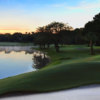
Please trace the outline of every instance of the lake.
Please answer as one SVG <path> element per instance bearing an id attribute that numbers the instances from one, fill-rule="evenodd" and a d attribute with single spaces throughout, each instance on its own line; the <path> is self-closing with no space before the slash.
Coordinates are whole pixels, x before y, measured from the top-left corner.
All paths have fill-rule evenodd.
<path id="1" fill-rule="evenodd" d="M 34 50 L 33 51 L 32 46 L 0 46 L 0 79 L 1 79 L 17 75 L 28 72 L 35 71 L 38 69 L 39 69 L 41 68 L 40 64 L 41 66 L 41 61 L 42 62 L 44 57 L 44 53 L 42 53 L 39 51 Z M 43 65 L 42 67 L 44 66 L 47 64 L 42 64 Z M 37 60 L 39 59 L 39 61 Z M 40 66 L 40 68 L 38 67 Z M 38 56 L 38 59 L 37 58 Z"/>

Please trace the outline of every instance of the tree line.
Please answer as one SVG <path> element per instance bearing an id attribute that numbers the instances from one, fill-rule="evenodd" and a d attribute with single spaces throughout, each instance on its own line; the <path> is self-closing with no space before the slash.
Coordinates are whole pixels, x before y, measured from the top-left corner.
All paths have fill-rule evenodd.
<path id="1" fill-rule="evenodd" d="M 35 39 L 34 42 L 35 44 L 40 46 L 41 49 L 49 48 L 51 46 L 49 45 L 54 45 L 57 52 L 59 52 L 59 47 L 60 49 L 59 45 L 70 44 L 84 44 L 85 42 L 83 38 L 82 39 L 82 34 L 81 34 L 83 30 L 84 29 L 78 29 L 72 30 L 74 29 L 70 26 L 63 23 L 57 22 L 53 22 L 45 26 L 37 28 L 37 32 L 34 39 Z"/>
<path id="2" fill-rule="evenodd" d="M 8 33 L 4 34 L 0 34 L 0 42 L 33 42 L 34 40 L 34 33 L 25 33 L 25 34 L 18 32 L 17 32 L 13 34 Z"/>
<path id="3" fill-rule="evenodd" d="M 90 46 L 90 50 L 91 54 L 94 54 L 94 51 L 93 46 L 96 45 L 100 45 L 100 33 L 99 35 L 100 31 L 100 13 L 96 15 L 95 15 L 92 21 L 89 21 L 89 22 L 85 24 L 84 28 L 78 28 L 74 29 L 70 26 L 67 24 L 60 22 L 53 22 L 47 25 L 42 27 L 38 27 L 36 32 L 28 33 L 25 34 L 19 33 L 18 32 L 13 34 L 5 33 L 7 34 L 0 34 L 0 41 L 3 42 L 31 42 L 35 44 L 36 45 L 40 45 L 38 46 L 42 49 L 45 49 L 50 47 L 50 45 L 54 45 L 56 51 L 59 52 L 60 50 L 60 46 L 58 45 L 63 45 L 68 44 L 66 45 L 74 44 L 72 45 L 83 44 L 88 44 L 86 45 Z"/>
<path id="4" fill-rule="evenodd" d="M 54 44 L 56 51 L 59 52 L 59 45 L 70 44 L 86 44 L 91 47 L 90 48 L 91 55 L 95 54 L 93 46 L 96 45 L 100 46 L 100 13 L 96 15 L 95 15 L 92 21 L 87 22 L 84 27 L 85 28 L 78 28 L 74 30 L 72 29 L 73 28 L 63 23 L 55 22 L 54 22 L 42 27 L 40 27 L 37 29 L 37 33 L 35 39 L 35 43 L 41 46 L 39 47 L 41 48 L 46 48 L 46 44 L 48 49 L 50 45 L 53 44 Z"/>

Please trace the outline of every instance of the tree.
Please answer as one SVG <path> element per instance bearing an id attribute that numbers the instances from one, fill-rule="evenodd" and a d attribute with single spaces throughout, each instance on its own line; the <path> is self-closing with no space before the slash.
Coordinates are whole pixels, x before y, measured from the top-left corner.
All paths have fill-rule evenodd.
<path id="1" fill-rule="evenodd" d="M 46 32 L 46 30 L 44 26 L 42 27 L 38 27 L 36 31 L 37 32 Z"/>
<path id="2" fill-rule="evenodd" d="M 46 26 L 46 30 L 54 34 L 56 34 L 61 31 L 64 30 L 69 30 L 74 29 L 72 27 L 65 24 L 61 22 L 53 22 L 51 23 Z"/>
<path id="3" fill-rule="evenodd" d="M 97 42 L 95 41 L 98 41 L 99 40 L 100 42 L 99 37 L 100 39 L 100 13 L 96 15 L 95 16 L 93 19 L 93 21 L 88 22 L 85 26 L 85 30 L 87 33 L 86 37 L 87 37 L 88 40 L 90 40 L 91 54 L 94 54 L 93 44 Z"/>
<path id="4" fill-rule="evenodd" d="M 71 30 L 73 28 L 61 22 L 53 22 L 51 23 L 46 26 L 45 27 L 46 31 L 51 33 L 52 35 L 53 33 L 53 37 L 52 40 L 53 38 L 53 43 L 55 46 L 56 52 L 59 52 L 59 47 L 60 39 L 59 35 L 60 37 L 59 32 L 66 30 Z"/>
<path id="5" fill-rule="evenodd" d="M 41 49 L 45 49 L 46 48 L 46 44 L 48 49 L 51 43 L 52 45 L 53 41 L 53 37 L 51 33 L 47 31 L 45 27 L 40 27 L 36 29 L 38 30 L 37 31 L 35 35 L 35 44 L 38 44 L 39 45 Z"/>
<path id="6" fill-rule="evenodd" d="M 59 40 L 60 38 L 60 43 L 61 45 L 68 44 L 73 44 L 74 39 L 73 38 L 74 34 L 73 31 L 67 30 L 63 30 L 59 32 L 59 38 L 60 36 Z"/>
<path id="7" fill-rule="evenodd" d="M 40 49 L 45 49 L 46 41 L 47 43 L 48 36 L 46 35 L 49 35 L 44 32 L 38 32 L 36 35 L 35 40 L 35 44 L 38 44 L 40 47 Z"/>
<path id="8" fill-rule="evenodd" d="M 97 43 L 95 44 L 100 46 L 100 13 L 94 16 L 96 17 L 92 18 L 94 19 L 95 28 L 95 32 L 99 34 L 97 35 L 98 37 L 96 42 Z"/>
<path id="9" fill-rule="evenodd" d="M 15 32 L 12 36 L 13 41 L 16 42 L 21 42 L 22 40 L 22 33 L 18 32 Z"/>
<path id="10" fill-rule="evenodd" d="M 41 47 L 39 48 L 45 48 L 46 44 L 49 49 L 50 44 L 54 44 L 55 46 L 56 51 L 59 52 L 59 46 L 61 38 L 59 32 L 63 31 L 64 30 L 69 30 L 73 28 L 63 23 L 57 22 L 53 22 L 45 26 L 37 28 L 36 36 L 35 37 L 35 44 L 37 44 Z"/>
<path id="11" fill-rule="evenodd" d="M 100 12 L 99 14 L 95 15 L 94 19 L 93 17 L 94 21 L 96 21 L 100 22 Z"/>
<path id="12" fill-rule="evenodd" d="M 84 28 L 77 28 L 73 31 L 74 43 L 75 44 L 85 44 L 85 41 L 82 35 L 83 29 Z"/>
<path id="13" fill-rule="evenodd" d="M 93 46 L 97 39 L 97 34 L 96 30 L 95 23 L 94 21 L 90 21 L 92 22 L 88 22 L 85 26 L 84 31 L 84 35 L 86 40 L 89 41 L 90 47 L 91 56 L 92 55 L 94 55 L 94 50 Z"/>

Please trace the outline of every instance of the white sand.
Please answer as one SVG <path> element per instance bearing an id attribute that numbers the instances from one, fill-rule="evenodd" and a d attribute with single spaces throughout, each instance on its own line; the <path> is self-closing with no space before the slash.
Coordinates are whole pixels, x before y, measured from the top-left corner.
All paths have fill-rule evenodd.
<path id="1" fill-rule="evenodd" d="M 36 94 L 23 96 L 10 97 L 4 98 L 0 98 L 0 100 L 100 100 L 100 85 L 92 85 L 90 86 L 84 87 L 72 89 L 64 91 L 55 92 L 51 93 L 40 94 Z"/>

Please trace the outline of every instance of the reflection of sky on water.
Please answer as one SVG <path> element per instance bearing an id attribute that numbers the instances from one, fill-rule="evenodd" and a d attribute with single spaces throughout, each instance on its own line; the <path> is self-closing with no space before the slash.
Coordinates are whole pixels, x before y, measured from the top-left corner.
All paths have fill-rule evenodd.
<path id="1" fill-rule="evenodd" d="M 25 51 L 17 52 L 11 51 L 13 52 L 11 52 L 7 54 L 4 53 L 6 52 L 0 52 L 0 79 L 8 77 L 17 75 L 22 73 L 29 72 L 34 70 L 36 69 L 32 68 L 33 62 L 32 60 L 33 54 L 25 54 Z"/>
<path id="2" fill-rule="evenodd" d="M 45 55 L 47 54 L 39 51 L 33 50 L 31 46 L 0 46 L 0 79 L 1 79 L 13 76 L 24 73 L 34 71 L 43 67 L 46 65 L 47 65 L 47 64 L 49 60 L 47 55 Z"/>

